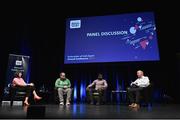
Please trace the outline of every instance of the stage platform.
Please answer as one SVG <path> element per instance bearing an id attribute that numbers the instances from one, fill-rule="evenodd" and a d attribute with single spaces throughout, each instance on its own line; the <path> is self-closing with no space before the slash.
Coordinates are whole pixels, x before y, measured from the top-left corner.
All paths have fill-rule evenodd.
<path id="1" fill-rule="evenodd" d="M 56 105 L 50 104 L 46 105 L 31 105 L 31 108 L 36 109 L 41 108 L 45 108 L 44 117 L 45 118 L 62 118 L 66 119 L 73 118 L 92 118 L 90 119 L 97 118 L 104 118 L 102 119 L 111 118 L 123 118 L 121 119 L 128 118 L 130 119 L 135 118 L 142 118 L 146 119 L 148 118 L 152 119 L 157 118 L 155 119 L 174 118 L 180 118 L 180 104 L 155 104 L 154 103 L 152 107 L 141 107 L 139 110 L 135 109 L 131 109 L 126 105 L 100 105 L 100 106 L 84 104 L 75 104 L 68 106 L 70 107 Z M 27 107 L 17 106 L 9 107 L 11 106 L 1 106 L 0 109 L 0 118 L 26 118 L 28 108 Z M 41 111 L 39 111 L 35 113 L 39 116 Z M 35 114 L 33 113 L 32 113 L 30 114 Z"/>

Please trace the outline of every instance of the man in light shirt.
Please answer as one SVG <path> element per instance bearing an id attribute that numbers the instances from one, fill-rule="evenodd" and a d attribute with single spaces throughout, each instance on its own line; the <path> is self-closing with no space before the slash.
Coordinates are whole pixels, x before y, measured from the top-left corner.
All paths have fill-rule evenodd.
<path id="1" fill-rule="evenodd" d="M 106 80 L 104 80 L 102 74 L 98 74 L 98 78 L 95 80 L 89 85 L 88 86 L 86 89 L 87 91 L 87 95 L 90 99 L 90 104 L 94 104 L 93 95 L 92 96 L 93 92 L 98 92 L 99 94 L 99 96 L 96 104 L 99 105 L 103 97 L 104 97 L 105 91 L 106 90 L 108 86 Z M 95 87 L 95 89 L 92 89 L 92 87 Z"/>
<path id="2" fill-rule="evenodd" d="M 145 77 L 143 71 L 139 70 L 138 69 L 137 74 L 138 78 L 133 82 L 129 85 L 131 86 L 127 88 L 128 96 L 130 100 L 131 104 L 130 103 L 129 107 L 137 108 L 141 107 L 139 105 L 140 94 L 140 90 L 141 92 L 142 90 L 150 85 L 149 79 L 146 75 Z"/>

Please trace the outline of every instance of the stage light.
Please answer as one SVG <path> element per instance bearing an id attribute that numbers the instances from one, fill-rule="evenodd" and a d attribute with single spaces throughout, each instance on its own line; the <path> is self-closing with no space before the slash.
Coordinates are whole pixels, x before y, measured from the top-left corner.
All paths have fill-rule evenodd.
<path id="1" fill-rule="evenodd" d="M 75 103 L 77 100 L 77 82 L 75 80 L 74 85 L 74 89 L 73 93 L 74 91 L 74 97 L 73 95 L 74 101 Z"/>
<path id="2" fill-rule="evenodd" d="M 81 102 L 84 102 L 85 101 L 86 93 L 86 85 L 84 81 L 84 80 L 81 81 L 80 90 L 80 94 Z"/>

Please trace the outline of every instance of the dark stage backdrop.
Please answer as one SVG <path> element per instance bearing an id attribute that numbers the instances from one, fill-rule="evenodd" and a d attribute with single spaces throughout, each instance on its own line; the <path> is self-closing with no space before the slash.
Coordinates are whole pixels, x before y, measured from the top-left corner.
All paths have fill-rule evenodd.
<path id="1" fill-rule="evenodd" d="M 118 2 L 110 1 L 101 1 L 94 3 L 93 1 L 85 2 L 76 2 L 76 1 L 69 3 L 64 2 L 59 4 L 44 3 L 47 5 L 37 4 L 33 4 L 33 6 L 27 6 L 27 4 L 15 7 L 8 4 L 2 15 L 0 38 L 1 42 L 0 47 L 1 54 L 0 71 L 0 82 L 1 92 L 4 86 L 9 53 L 10 54 L 21 54 L 30 56 L 31 70 L 30 81 L 35 83 L 38 89 L 44 85 L 48 90 L 53 90 L 55 81 L 59 76 L 59 72 L 63 71 L 67 73 L 67 77 L 72 81 L 72 87 L 75 87 L 77 91 L 77 101 L 84 101 L 85 95 L 85 87 L 96 78 L 98 72 L 103 73 L 105 79 L 107 79 L 109 86 L 108 90 L 124 89 L 128 86 L 130 82 L 136 79 L 136 71 L 139 69 L 143 70 L 154 84 L 154 99 L 161 102 L 161 98 L 165 97 L 167 98 L 172 97 L 175 102 L 179 100 L 180 96 L 179 94 L 174 94 L 180 91 L 176 88 L 179 82 L 177 69 L 176 66 L 176 52 L 180 52 L 178 45 L 178 16 L 171 13 L 176 13 L 176 7 L 169 9 L 169 6 L 175 6 L 176 3 L 164 3 L 164 1 L 147 1 L 143 0 L 137 1 L 130 0 L 124 1 L 123 0 Z M 69 17 L 76 17 L 106 15 L 136 12 L 142 12 L 145 11 L 152 11 L 155 13 L 155 17 L 157 28 L 157 33 L 160 55 L 160 62 L 133 62 L 111 63 L 103 63 L 64 65 L 64 53 L 65 31 L 65 20 Z M 70 11 L 69 9 L 69 4 L 72 4 Z"/>

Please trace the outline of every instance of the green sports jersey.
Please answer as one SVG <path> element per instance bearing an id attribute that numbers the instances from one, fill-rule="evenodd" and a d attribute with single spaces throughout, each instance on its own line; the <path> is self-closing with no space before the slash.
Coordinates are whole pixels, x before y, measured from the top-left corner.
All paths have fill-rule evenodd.
<path id="1" fill-rule="evenodd" d="M 71 85 L 70 80 L 66 78 L 65 80 L 60 80 L 62 79 L 58 78 L 55 83 L 55 87 L 58 88 L 64 88 L 64 86 L 67 86 L 68 88 L 72 86 Z"/>

